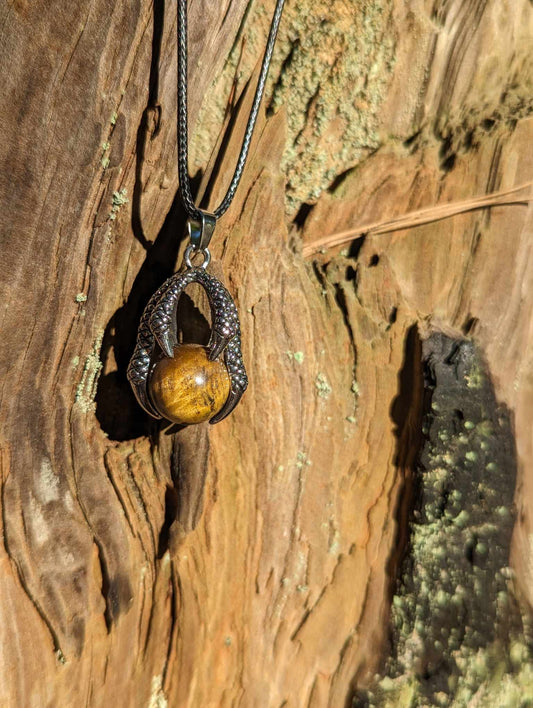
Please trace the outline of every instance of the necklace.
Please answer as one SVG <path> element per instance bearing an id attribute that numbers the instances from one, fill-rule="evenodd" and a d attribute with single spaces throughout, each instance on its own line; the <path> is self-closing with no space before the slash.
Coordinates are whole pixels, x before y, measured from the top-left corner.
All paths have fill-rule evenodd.
<path id="1" fill-rule="evenodd" d="M 260 106 L 285 0 L 277 0 L 254 98 L 234 174 L 224 198 L 218 207 L 211 213 L 198 208 L 194 202 L 188 172 L 187 47 L 187 0 L 178 0 L 178 167 L 181 198 L 188 216 L 187 228 L 190 241 L 185 251 L 183 267 L 167 280 L 151 297 L 141 317 L 135 349 L 128 367 L 127 375 L 139 404 L 154 418 L 164 418 L 177 424 L 216 423 L 228 416 L 240 400 L 248 384 L 241 349 L 240 326 L 237 310 L 231 295 L 221 282 L 206 271 L 211 259 L 209 245 L 218 219 L 226 212 L 234 197 L 243 172 Z M 196 282 L 205 290 L 211 310 L 211 334 L 207 346 L 178 342 L 177 303 L 185 288 Z M 203 259 L 200 265 L 192 265 L 199 255 Z"/>

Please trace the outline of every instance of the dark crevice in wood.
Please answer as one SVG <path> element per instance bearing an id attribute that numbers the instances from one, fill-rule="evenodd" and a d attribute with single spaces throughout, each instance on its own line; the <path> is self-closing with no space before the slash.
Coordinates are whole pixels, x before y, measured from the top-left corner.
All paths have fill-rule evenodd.
<path id="1" fill-rule="evenodd" d="M 500 188 L 501 181 L 500 164 L 502 156 L 503 144 L 502 140 L 498 139 L 494 148 L 491 161 L 487 182 L 486 191 L 489 193 L 496 191 Z"/>
<path id="2" fill-rule="evenodd" d="M 478 326 L 479 322 L 478 318 L 469 315 L 462 326 L 462 331 L 465 336 L 473 335 Z"/>
<path id="3" fill-rule="evenodd" d="M 422 354 L 422 345 L 417 325 L 413 325 L 408 329 L 405 340 L 403 363 L 398 375 L 398 393 L 391 405 L 390 415 L 395 427 L 394 432 L 397 439 L 394 463 L 397 469 L 400 481 L 394 517 L 396 522 L 396 531 L 391 553 L 386 566 L 386 574 L 388 579 L 387 596 L 387 603 L 390 608 L 394 594 L 398 591 L 399 572 L 408 556 L 409 550 L 410 524 L 414 515 L 418 493 L 416 467 L 419 461 L 423 440 L 422 425 L 424 408 L 429 404 L 424 404 L 424 376 Z M 367 708 L 371 705 L 368 692 L 357 688 L 358 680 L 357 675 L 352 678 L 351 689 L 345 703 L 345 708 Z M 393 638 L 393 632 L 389 630 L 388 647 L 382 650 L 381 671 L 385 672 L 387 658 L 390 654 Z"/>
<path id="4" fill-rule="evenodd" d="M 454 168 L 456 161 L 457 157 L 455 153 L 452 153 L 446 157 L 441 163 L 441 169 L 445 172 L 450 172 Z"/>
<path id="5" fill-rule="evenodd" d="M 94 541 L 98 549 L 98 557 L 102 580 L 101 589 L 101 593 L 105 603 L 104 618 L 107 631 L 109 634 L 113 625 L 113 615 L 111 591 L 111 583 L 102 545 L 95 536 Z"/>
<path id="6" fill-rule="evenodd" d="M 481 121 L 481 125 L 484 130 L 488 132 L 492 130 L 496 123 L 496 120 L 491 118 L 486 118 Z"/>
<path id="7" fill-rule="evenodd" d="M 395 433 L 397 440 L 394 464 L 397 468 L 400 479 L 400 486 L 394 515 L 396 522 L 396 533 L 386 570 L 389 583 L 387 590 L 389 607 L 398 584 L 398 571 L 408 554 L 409 540 L 409 527 L 416 501 L 415 467 L 419 459 L 423 439 L 422 426 L 424 403 L 424 386 L 423 377 L 422 346 L 417 326 L 413 325 L 408 331 L 405 339 L 403 363 L 398 376 L 398 393 L 392 404 L 390 414 L 395 426 Z M 355 675 L 351 682 L 351 687 L 345 702 L 345 708 L 368 708 L 371 704 L 367 691 L 357 689 L 359 675 Z M 382 651 L 382 670 L 384 670 L 385 657 L 390 650 Z M 392 643 L 392 635 L 388 641 Z"/>
<path id="8" fill-rule="evenodd" d="M 178 622 L 178 603 L 183 594 L 182 592 L 180 578 L 174 562 L 171 568 L 171 578 L 168 591 L 170 596 L 170 615 L 168 627 L 168 640 L 163 669 L 162 670 L 162 681 L 163 687 L 165 687 L 167 674 L 172 654 L 176 648 L 177 638 L 177 634 L 179 629 Z"/>
<path id="9" fill-rule="evenodd" d="M 295 216 L 293 219 L 293 223 L 301 230 L 304 226 L 306 221 L 314 206 L 313 204 L 306 203 L 302 203 Z"/>
<path id="10" fill-rule="evenodd" d="M 454 142 L 453 138 L 455 137 L 451 134 L 441 138 L 441 143 L 439 151 L 440 168 L 446 173 L 451 171 L 455 164 L 456 158 L 456 154 L 453 148 Z"/>
<path id="11" fill-rule="evenodd" d="M 147 251 L 151 243 L 145 236 L 142 224 L 141 209 L 142 194 L 144 187 L 142 177 L 143 165 L 145 160 L 146 148 L 148 141 L 156 137 L 159 131 L 161 123 L 161 107 L 158 102 L 159 88 L 159 68 L 164 20 L 165 0 L 153 0 L 153 21 L 152 52 L 149 79 L 149 92 L 147 106 L 143 112 L 137 133 L 136 152 L 135 180 L 132 198 L 132 215 L 131 219 L 133 234 Z"/>
<path id="12" fill-rule="evenodd" d="M 334 284 L 335 290 L 335 300 L 342 314 L 345 326 L 348 332 L 353 353 L 353 378 L 356 379 L 356 367 L 357 355 L 356 338 L 353 329 L 353 325 L 350 318 L 349 310 L 346 298 L 347 298 L 345 290 L 346 284 L 343 282 Z M 354 270 L 355 276 L 349 280 L 353 283 L 354 290 L 357 286 L 356 271 Z"/>
<path id="13" fill-rule="evenodd" d="M 349 247 L 348 256 L 352 259 L 357 260 L 360 252 L 365 242 L 367 235 L 363 234 L 352 241 Z"/>
<path id="14" fill-rule="evenodd" d="M 108 634 L 112 631 L 113 627 L 117 622 L 120 615 L 128 610 L 132 599 L 132 591 L 129 579 L 126 575 L 119 574 L 113 575 L 109 565 L 106 559 L 104 543 L 96 536 L 92 537 L 98 549 L 98 557 L 102 578 L 101 593 L 105 603 L 104 618 Z M 83 645 L 83 640 L 81 640 L 79 645 Z"/>
<path id="15" fill-rule="evenodd" d="M 345 170 L 335 177 L 329 186 L 327 190 L 330 194 L 335 194 L 338 189 L 344 184 L 346 180 L 358 167 L 351 167 Z"/>
<path id="16" fill-rule="evenodd" d="M 418 145 L 418 140 L 422 133 L 422 129 L 419 129 L 403 141 L 403 146 L 408 149 L 410 153 L 414 153 Z"/>
<path id="17" fill-rule="evenodd" d="M 179 501 L 177 491 L 173 486 L 167 485 L 165 493 L 165 514 L 164 521 L 159 533 L 157 556 L 160 560 L 169 548 L 170 528 L 176 519 L 179 505 Z"/>
<path id="18" fill-rule="evenodd" d="M 128 507 L 119 486 L 116 481 L 112 465 L 109 460 L 109 451 L 104 456 L 103 460 L 106 473 L 110 483 L 112 486 L 129 528 L 132 538 L 137 533 L 129 513 Z M 133 481 L 133 476 L 131 478 Z"/>
<path id="19" fill-rule="evenodd" d="M 328 194 L 332 194 L 338 196 L 342 196 L 342 189 L 349 178 L 362 168 L 363 165 L 374 155 L 380 150 L 380 146 L 375 147 L 365 146 L 364 149 L 364 153 L 359 159 L 356 165 L 351 166 L 338 174 L 330 183 L 326 190 Z"/>
<path id="20" fill-rule="evenodd" d="M 345 280 L 348 282 L 355 282 L 357 279 L 357 269 L 352 266 L 353 265 L 348 265 L 345 270 Z"/>
<path id="21" fill-rule="evenodd" d="M 153 23 L 152 46 L 152 54 L 150 66 L 148 106 L 154 107 L 158 105 L 159 87 L 159 63 L 161 52 L 162 39 L 164 30 L 165 0 L 153 0 Z"/>
<path id="22" fill-rule="evenodd" d="M 422 424 L 424 410 L 429 404 L 425 401 L 423 364 L 422 359 L 422 346 L 417 325 L 413 325 L 407 332 L 405 343 L 403 364 L 399 374 L 399 383 L 398 394 L 391 405 L 391 417 L 395 427 L 395 435 L 397 439 L 394 463 L 400 477 L 400 485 L 395 515 L 397 529 L 393 550 L 387 566 L 387 575 L 389 579 L 389 603 L 396 589 L 398 569 L 401 565 L 408 551 L 409 535 L 409 527 L 417 494 L 415 469 L 418 462 L 423 441 Z"/>

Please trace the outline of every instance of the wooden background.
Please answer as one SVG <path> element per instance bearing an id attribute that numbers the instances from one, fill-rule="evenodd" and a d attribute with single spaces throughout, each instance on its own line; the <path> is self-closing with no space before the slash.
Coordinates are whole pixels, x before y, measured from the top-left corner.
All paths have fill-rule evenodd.
<path id="1" fill-rule="evenodd" d="M 176 267 L 184 226 L 176 170 L 176 7 L 173 1 L 4 0 L 0 3 L 1 329 L 0 706 L 247 706 L 465 705 L 453 680 L 421 699 L 428 674 L 415 662 L 390 668 L 403 640 L 389 621 L 414 540 L 415 487 L 423 477 L 425 391 L 421 372 L 435 351 L 431 333 L 444 332 L 451 342 L 472 340 L 490 389 L 486 404 L 507 431 L 510 464 L 501 471 L 510 497 L 511 545 L 501 534 L 502 572 L 520 622 L 497 646 L 503 662 L 496 688 L 489 673 L 455 662 L 449 673 L 471 682 L 469 697 L 477 705 L 522 705 L 494 697 L 504 684 L 533 692 L 527 643 L 528 609 L 533 604 L 532 279 L 532 9 L 528 0 L 288 0 L 260 118 L 242 184 L 213 241 L 214 272 L 223 275 L 239 306 L 250 388 L 234 414 L 218 426 L 190 428 L 176 434 L 147 418 L 136 405 L 124 376 L 140 315 L 149 296 Z M 274 4 L 260 0 L 190 1 L 190 61 L 191 171 L 207 205 L 219 203 L 233 171 Z M 494 656 L 493 638 L 479 634 L 472 656 Z M 500 529 L 494 501 L 484 522 Z M 494 603 L 479 583 L 473 596 Z M 443 531 L 442 548 L 454 539 Z M 490 466 L 481 475 L 490 484 Z"/>

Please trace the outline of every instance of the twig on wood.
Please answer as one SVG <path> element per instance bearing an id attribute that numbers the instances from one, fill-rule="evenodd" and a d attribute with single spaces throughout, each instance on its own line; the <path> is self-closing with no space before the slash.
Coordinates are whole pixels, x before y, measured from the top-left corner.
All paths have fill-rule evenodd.
<path id="1" fill-rule="evenodd" d="M 342 245 L 351 241 L 356 237 L 365 234 L 382 234 L 402 230 L 440 220 L 470 211 L 498 206 L 522 204 L 528 204 L 533 198 L 531 190 L 533 180 L 512 189 L 492 193 L 479 197 L 437 205 L 410 212 L 401 216 L 381 221 L 365 224 L 351 229 L 326 236 L 303 246 L 302 252 L 304 257 L 310 256 L 322 250 Z M 519 192 L 530 190 L 526 194 L 518 196 Z"/>

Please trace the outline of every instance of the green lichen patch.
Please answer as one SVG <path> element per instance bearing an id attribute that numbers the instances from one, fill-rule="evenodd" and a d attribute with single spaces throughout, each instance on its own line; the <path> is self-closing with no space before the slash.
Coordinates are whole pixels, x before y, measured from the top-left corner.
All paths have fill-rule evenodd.
<path id="1" fill-rule="evenodd" d="M 122 188 L 121 190 L 113 192 L 112 199 L 112 203 L 111 210 L 108 217 L 112 222 L 116 219 L 119 212 L 122 207 L 129 202 L 127 195 L 127 188 Z"/>
<path id="2" fill-rule="evenodd" d="M 286 353 L 289 359 L 294 361 L 299 364 L 303 364 L 304 358 L 304 353 L 300 351 L 293 352 L 288 350 L 287 351 Z"/>
<path id="3" fill-rule="evenodd" d="M 324 399 L 328 399 L 332 392 L 332 389 L 324 373 L 319 372 L 316 377 L 315 382 L 315 386 L 317 393 L 318 397 Z"/>
<path id="4" fill-rule="evenodd" d="M 110 144 L 108 141 L 104 141 L 102 144 L 101 164 L 104 170 L 109 166 L 110 161 L 109 154 L 108 152 L 110 148 Z"/>
<path id="5" fill-rule="evenodd" d="M 81 379 L 76 389 L 75 402 L 81 409 L 81 410 L 86 413 L 95 409 L 95 398 L 97 389 L 98 379 L 103 365 L 100 359 L 100 352 L 102 344 L 103 332 L 100 332 L 96 338 L 90 351 L 85 360 Z"/>
<path id="6" fill-rule="evenodd" d="M 353 396 L 353 413 L 345 418 L 350 423 L 356 423 L 356 415 L 359 404 L 359 396 L 360 392 L 358 383 L 354 377 L 351 385 L 350 390 Z"/>
<path id="7" fill-rule="evenodd" d="M 306 466 L 310 466 L 312 463 L 308 458 L 307 453 L 300 451 L 297 454 L 296 466 L 298 469 L 302 469 Z"/>

